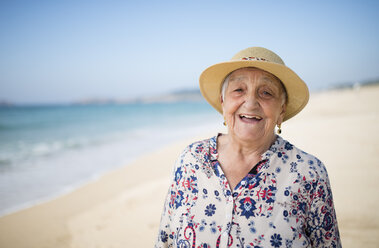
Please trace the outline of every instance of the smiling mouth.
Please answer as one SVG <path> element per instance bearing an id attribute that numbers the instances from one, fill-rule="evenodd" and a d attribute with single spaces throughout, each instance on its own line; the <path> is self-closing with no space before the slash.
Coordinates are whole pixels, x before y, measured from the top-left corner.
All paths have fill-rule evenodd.
<path id="1" fill-rule="evenodd" d="M 255 115 L 250 115 L 243 114 L 239 115 L 240 119 L 245 122 L 250 123 L 256 123 L 262 120 L 262 117 Z"/>

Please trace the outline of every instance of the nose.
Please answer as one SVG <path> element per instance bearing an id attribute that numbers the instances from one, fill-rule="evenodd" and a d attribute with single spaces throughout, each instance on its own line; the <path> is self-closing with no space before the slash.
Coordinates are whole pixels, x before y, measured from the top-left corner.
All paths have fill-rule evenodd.
<path id="1" fill-rule="evenodd" d="M 247 108 L 251 108 L 251 109 L 256 107 L 260 105 L 259 104 L 257 93 L 254 91 L 250 91 L 252 92 L 247 92 L 249 93 L 245 95 L 245 105 Z"/>

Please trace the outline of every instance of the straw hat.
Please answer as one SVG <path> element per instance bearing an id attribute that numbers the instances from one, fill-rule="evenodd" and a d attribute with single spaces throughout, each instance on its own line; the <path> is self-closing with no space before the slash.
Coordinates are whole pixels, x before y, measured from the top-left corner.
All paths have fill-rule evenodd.
<path id="1" fill-rule="evenodd" d="M 222 84 L 227 76 L 232 72 L 238 69 L 248 67 L 253 67 L 261 69 L 274 75 L 281 80 L 287 92 L 288 99 L 286 111 L 283 122 L 294 116 L 302 110 L 308 102 L 309 96 L 308 87 L 298 75 L 285 65 L 282 59 L 275 53 L 267 49 L 260 47 L 251 47 L 241 51 L 234 55 L 230 61 L 216 64 L 211 66 L 204 70 L 199 79 L 201 92 L 204 97 L 216 110 L 222 114 L 222 110 L 220 98 Z"/>

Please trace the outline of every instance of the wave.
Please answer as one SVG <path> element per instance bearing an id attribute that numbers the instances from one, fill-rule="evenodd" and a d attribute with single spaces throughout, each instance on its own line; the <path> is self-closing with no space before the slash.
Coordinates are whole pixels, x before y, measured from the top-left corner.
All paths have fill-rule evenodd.
<path id="1" fill-rule="evenodd" d="M 182 133 L 185 127 L 175 128 L 169 126 L 165 127 L 157 126 L 146 126 L 126 131 L 115 131 L 107 133 L 92 135 L 73 137 L 68 137 L 61 139 L 52 139 L 43 141 L 39 140 L 35 141 L 30 141 L 26 139 L 15 142 L 11 145 L 4 146 L 0 147 L 0 166 L 6 166 L 10 165 L 15 166 L 19 166 L 26 162 L 36 162 L 57 156 L 64 153 L 68 153 L 92 150 L 96 150 L 100 147 L 112 146 L 114 144 L 121 144 L 127 148 L 133 146 L 136 150 L 138 146 L 142 147 L 146 146 L 142 143 L 150 142 L 155 137 L 159 137 L 161 141 L 172 139 Z M 188 132 L 192 132 L 188 130 L 195 127 L 187 126 Z M 160 141 L 153 141 L 158 143 Z"/>
<path id="2" fill-rule="evenodd" d="M 102 142 L 101 140 L 91 139 L 82 137 L 84 138 L 70 138 L 63 140 L 56 140 L 41 142 L 43 141 L 37 142 L 20 141 L 16 143 L 11 147 L 6 147 L 9 149 L 3 149 L 0 153 L 0 165 L 9 165 L 22 163 L 24 161 L 36 161 L 39 159 L 46 157 L 50 157 L 60 153 L 72 150 L 79 150 L 87 147 L 94 146 L 101 144 Z"/>
<path id="3" fill-rule="evenodd" d="M 38 199 L 49 199 L 68 187 L 77 187 L 78 182 L 88 181 L 95 176 L 124 165 L 141 155 L 152 151 L 172 142 L 214 130 L 215 126 L 222 124 L 222 118 L 217 113 L 213 114 L 201 105 L 180 105 L 157 105 L 119 106 L 98 108 L 60 108 L 50 109 L 37 116 L 41 111 L 28 112 L 28 116 L 21 119 L 6 119 L 4 115 L 0 117 L 1 128 L 0 135 L 0 211 L 32 202 Z M 60 116 L 55 112 L 60 111 Z"/>

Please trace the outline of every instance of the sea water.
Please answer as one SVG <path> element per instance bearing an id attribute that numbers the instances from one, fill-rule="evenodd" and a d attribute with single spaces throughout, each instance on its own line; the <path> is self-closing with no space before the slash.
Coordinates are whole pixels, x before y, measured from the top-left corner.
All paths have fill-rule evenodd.
<path id="1" fill-rule="evenodd" d="M 156 103 L 146 104 L 142 103 L 99 105 L 34 106 L 0 107 L 0 216 L 9 213 L 16 211 L 53 198 L 73 190 L 81 185 L 97 178 L 106 172 L 124 165 L 144 154 L 158 149 L 170 143 L 178 140 L 208 133 L 216 132 L 215 127 L 222 125 L 222 116 L 204 102 L 177 102 L 173 103 Z"/>

